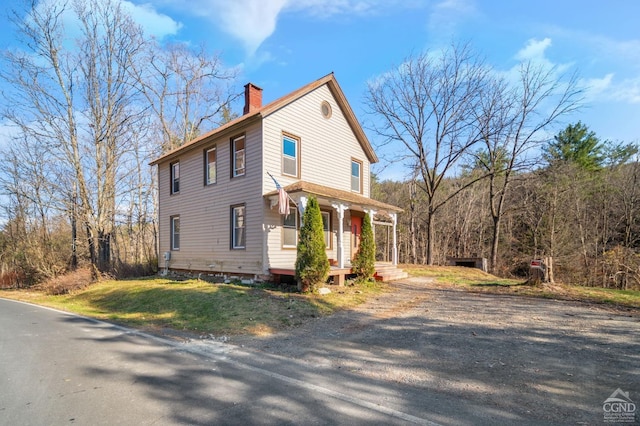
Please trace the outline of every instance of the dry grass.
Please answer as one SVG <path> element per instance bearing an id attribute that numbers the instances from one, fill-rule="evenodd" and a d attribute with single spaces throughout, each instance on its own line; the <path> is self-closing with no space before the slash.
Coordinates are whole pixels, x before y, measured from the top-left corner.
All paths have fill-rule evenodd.
<path id="1" fill-rule="evenodd" d="M 509 286 L 522 284 L 524 280 L 507 279 L 499 278 L 493 275 L 483 272 L 481 269 L 456 266 L 431 266 L 403 264 L 400 267 L 412 276 L 435 278 L 439 282 L 444 283 L 466 285 L 481 284 L 498 286 L 503 285 Z"/>
<path id="2" fill-rule="evenodd" d="M 11 270 L 9 271 L 0 271 L 0 289 L 10 289 L 23 287 L 26 278 L 24 273 Z"/>
<path id="3" fill-rule="evenodd" d="M 435 278 L 438 285 L 451 286 L 468 291 L 499 294 L 506 294 L 563 300 L 580 301 L 635 309 L 640 308 L 640 291 L 608 289 L 558 283 L 552 284 L 528 285 L 525 280 L 505 279 L 499 278 L 474 268 L 414 265 L 402 265 L 402 268 L 414 276 Z"/>
<path id="4" fill-rule="evenodd" d="M 89 268 L 79 268 L 77 270 L 46 281 L 38 286 L 36 290 L 42 291 L 45 295 L 63 295 L 72 293 L 86 288 L 93 283 L 91 271 Z"/>

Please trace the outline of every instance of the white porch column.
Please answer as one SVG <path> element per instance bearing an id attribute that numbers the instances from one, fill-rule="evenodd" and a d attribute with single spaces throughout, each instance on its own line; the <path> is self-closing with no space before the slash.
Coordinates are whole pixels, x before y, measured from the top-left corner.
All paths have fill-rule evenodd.
<path id="1" fill-rule="evenodd" d="M 392 259 L 392 264 L 397 266 L 398 262 L 397 237 L 396 235 L 397 219 L 397 213 L 393 213 L 391 214 L 390 214 L 392 221 L 393 226 L 392 227 L 393 238 Z"/>
<path id="2" fill-rule="evenodd" d="M 302 227 L 303 221 L 304 212 L 306 208 L 307 201 L 307 197 L 305 196 L 301 196 L 297 204 L 298 209 L 299 213 L 300 227 Z"/>
<path id="3" fill-rule="evenodd" d="M 376 213 L 376 211 L 375 210 L 371 210 L 365 209 L 364 211 L 369 214 L 370 218 L 370 222 L 373 229 L 374 221 L 374 217 Z"/>
<path id="4" fill-rule="evenodd" d="M 369 215 L 370 223 L 372 231 L 373 239 L 374 245 L 375 243 L 375 232 L 374 217 L 376 213 L 376 211 L 371 209 L 364 209 L 364 212 L 368 214 Z"/>
<path id="5" fill-rule="evenodd" d="M 340 268 L 344 268 L 344 244 L 343 240 L 344 228 L 344 214 L 347 208 L 347 206 L 343 204 L 332 204 L 332 207 L 336 210 L 338 217 L 337 247 L 338 267 Z"/>

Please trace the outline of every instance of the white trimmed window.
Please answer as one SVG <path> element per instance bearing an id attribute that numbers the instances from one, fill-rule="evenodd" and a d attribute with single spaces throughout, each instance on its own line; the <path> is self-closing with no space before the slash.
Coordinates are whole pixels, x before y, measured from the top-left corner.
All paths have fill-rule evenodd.
<path id="1" fill-rule="evenodd" d="M 362 162 L 355 160 L 351 160 L 351 191 L 361 193 L 362 191 Z"/>
<path id="2" fill-rule="evenodd" d="M 174 194 L 179 193 L 179 185 L 180 173 L 179 162 L 175 162 L 170 164 L 171 186 L 171 194 Z"/>
<path id="3" fill-rule="evenodd" d="M 245 249 L 246 239 L 245 205 L 239 205 L 237 206 L 232 206 L 232 227 L 231 231 L 232 235 L 232 249 Z"/>
<path id="4" fill-rule="evenodd" d="M 206 185 L 208 185 L 216 183 L 216 179 L 217 171 L 216 164 L 217 156 L 216 147 L 212 147 L 214 148 L 208 149 L 205 153 L 205 157 L 206 179 Z"/>
<path id="5" fill-rule="evenodd" d="M 244 176 L 245 172 L 245 135 L 234 138 L 232 142 L 232 156 L 233 154 L 232 163 L 232 177 Z"/>
<path id="6" fill-rule="evenodd" d="M 180 250 L 180 216 L 172 216 L 170 219 L 171 250 Z"/>
<path id="7" fill-rule="evenodd" d="M 282 244 L 283 248 L 296 248 L 298 239 L 298 211 L 296 208 L 292 208 L 289 215 L 283 217 L 283 235 Z"/>
<path id="8" fill-rule="evenodd" d="M 287 135 L 283 135 L 282 144 L 282 174 L 298 177 L 298 163 L 299 141 L 297 138 Z"/>

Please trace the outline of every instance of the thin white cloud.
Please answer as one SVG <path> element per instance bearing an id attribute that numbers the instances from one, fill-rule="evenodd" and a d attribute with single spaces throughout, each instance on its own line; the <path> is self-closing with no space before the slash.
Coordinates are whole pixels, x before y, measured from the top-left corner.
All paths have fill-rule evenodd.
<path id="1" fill-rule="evenodd" d="M 377 13 L 382 9 L 401 6 L 406 7 L 420 7 L 422 3 L 418 0 L 390 0 L 383 2 L 376 0 L 191 0 L 188 9 L 184 9 L 184 0 L 165 0 L 163 4 L 168 4 L 183 11 L 206 19 L 226 33 L 240 41 L 248 54 L 252 57 L 265 40 L 275 32 L 278 20 L 283 13 L 300 13 L 317 18 L 324 19 L 339 15 L 359 15 Z"/>
<path id="2" fill-rule="evenodd" d="M 122 6 L 137 24 L 141 26 L 146 34 L 154 37 L 158 39 L 162 39 L 167 36 L 177 34 L 182 26 L 182 24 L 174 20 L 168 16 L 157 12 L 153 6 L 148 3 L 136 5 L 128 1 L 122 1 Z"/>
<path id="3" fill-rule="evenodd" d="M 591 99 L 610 102 L 617 102 L 636 105 L 640 103 L 640 39 L 618 40 L 609 37 L 574 32 L 570 34 L 575 42 L 588 47 L 593 58 L 593 64 L 604 71 L 615 69 L 617 73 L 609 72 L 600 82 L 597 78 L 588 81 L 592 84 L 587 92 Z M 604 88 L 603 83 L 608 83 Z"/>
<path id="4" fill-rule="evenodd" d="M 224 0 L 214 1 L 218 9 L 219 15 L 221 19 L 217 20 L 218 25 L 221 25 L 223 30 L 241 41 L 249 54 L 253 55 L 260 45 L 275 31 L 278 18 L 285 7 L 287 0 L 238 0 L 230 2 Z"/>
<path id="5" fill-rule="evenodd" d="M 124 11 L 140 26 L 146 34 L 161 39 L 169 35 L 175 35 L 183 25 L 177 22 L 170 17 L 156 11 L 152 5 L 148 3 L 136 5 L 126 0 L 121 0 L 121 4 Z M 61 8 L 66 4 L 62 18 L 68 40 L 72 40 L 81 34 L 80 24 L 77 16 L 73 9 L 73 5 L 67 3 L 62 0 L 46 0 L 38 3 L 36 8 L 42 9 L 51 5 L 57 5 Z"/>
<path id="6" fill-rule="evenodd" d="M 584 95 L 585 101 L 592 101 L 604 95 L 606 96 L 608 92 L 610 92 L 612 86 L 612 82 L 614 75 L 613 73 L 610 73 L 601 78 L 582 79 L 579 83 L 579 86 L 584 88 Z"/>
<path id="7" fill-rule="evenodd" d="M 566 63 L 560 63 L 552 61 L 547 55 L 547 50 L 552 47 L 552 39 L 547 37 L 540 40 L 533 38 L 528 40 L 525 46 L 518 51 L 514 57 L 519 63 L 508 72 L 513 77 L 517 79 L 519 74 L 520 64 L 528 63 L 536 67 L 553 73 L 559 78 L 566 73 L 570 73 L 576 64 L 570 62 Z"/>
<path id="8" fill-rule="evenodd" d="M 226 33 L 239 40 L 250 56 L 254 54 L 258 48 L 275 30 L 278 17 L 285 7 L 288 0 L 192 0 L 187 10 L 184 10 L 184 0 L 169 0 L 168 3 L 186 12 L 206 19 Z"/>
<path id="9" fill-rule="evenodd" d="M 287 9 L 306 12 L 310 15 L 322 18 L 326 18 L 337 15 L 348 14 L 354 14 L 359 15 L 374 12 L 381 3 L 377 0 L 287 0 Z"/>
<path id="10" fill-rule="evenodd" d="M 547 30 L 552 33 L 553 37 L 563 41 L 576 49 L 583 51 L 587 58 L 594 62 L 601 63 L 621 62 L 636 69 L 640 69 L 640 38 L 633 39 L 621 40 L 603 35 L 597 33 L 597 29 L 589 32 L 576 30 L 572 30 L 561 27 L 554 26 Z"/>
<path id="11" fill-rule="evenodd" d="M 640 105 L 640 77 L 624 79 L 616 79 L 614 73 L 610 73 L 601 78 L 580 79 L 579 85 L 584 91 L 584 100 L 589 103 L 614 103 L 635 104 Z"/>
<path id="12" fill-rule="evenodd" d="M 615 86 L 615 89 L 613 90 L 612 97 L 614 100 L 633 104 L 640 104 L 640 77 L 636 77 L 638 78 L 626 79 Z"/>
<path id="13" fill-rule="evenodd" d="M 438 34 L 442 34 L 449 38 L 454 33 L 457 26 L 465 20 L 477 14 L 477 10 L 475 4 L 475 0 L 443 0 L 433 6 L 428 19 L 428 26 L 431 32 Z"/>
<path id="14" fill-rule="evenodd" d="M 533 39 L 528 40 L 527 45 L 516 53 L 515 58 L 521 61 L 534 61 L 536 62 L 546 60 L 545 56 L 545 52 L 551 45 L 553 41 L 549 38 L 545 38 L 541 40 Z"/>

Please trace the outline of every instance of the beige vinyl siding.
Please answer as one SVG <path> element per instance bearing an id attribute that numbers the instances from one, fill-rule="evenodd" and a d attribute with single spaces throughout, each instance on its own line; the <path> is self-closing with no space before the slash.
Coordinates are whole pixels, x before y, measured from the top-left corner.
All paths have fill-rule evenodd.
<path id="1" fill-rule="evenodd" d="M 246 175 L 231 179 L 231 136 L 238 136 L 240 132 L 213 140 L 201 149 L 193 149 L 180 156 L 180 194 L 169 195 L 169 161 L 159 165 L 159 237 L 160 253 L 159 266 L 165 266 L 161 254 L 170 249 L 170 216 L 180 215 L 180 250 L 171 252 L 170 268 L 180 269 L 245 274 L 260 274 L 264 272 L 263 263 L 262 212 L 264 202 L 262 196 L 262 172 L 261 127 L 258 122 L 246 130 Z M 244 204 L 246 208 L 246 249 L 234 250 L 230 249 L 231 206 Z M 204 185 L 204 151 L 217 144 L 217 182 L 208 186 Z"/>
<path id="2" fill-rule="evenodd" d="M 263 122 L 264 136 L 264 168 L 273 174 L 283 187 L 299 180 L 282 174 L 282 132 L 299 137 L 300 180 L 311 182 L 347 191 L 351 191 L 351 160 L 356 159 L 362 162 L 363 188 L 363 196 L 369 196 L 369 174 L 370 166 L 367 157 L 328 87 L 324 85 L 264 118 Z M 266 260 L 271 267 L 291 268 L 295 265 L 296 251 L 282 248 L 282 220 L 276 208 L 270 209 L 267 201 L 265 215 L 265 220 L 269 225 L 267 235 L 268 256 Z M 332 248 L 326 252 L 330 259 L 337 259 L 337 212 L 330 206 L 321 206 L 322 210 L 331 211 Z M 349 241 L 351 236 L 346 213 L 344 223 L 344 232 L 345 258 L 350 259 Z M 322 101 L 326 101 L 331 105 L 332 113 L 329 119 L 324 118 L 321 112 Z M 264 193 L 275 190 L 274 182 L 265 174 Z"/>
<path id="3" fill-rule="evenodd" d="M 300 180 L 307 181 L 347 191 L 351 190 L 351 158 L 362 161 L 363 187 L 363 195 L 369 197 L 369 162 L 360 144 L 327 86 L 323 85 L 299 99 L 264 118 L 264 135 L 265 139 L 264 158 L 265 169 L 270 171 L 283 186 L 294 182 L 298 179 L 282 175 L 282 132 L 300 137 Z M 321 112 L 322 101 L 327 101 L 333 110 L 330 119 L 324 118 Z M 265 192 L 274 190 L 273 182 L 269 179 L 266 183 Z"/>
<path id="4" fill-rule="evenodd" d="M 266 234 L 268 250 L 266 262 L 272 268 L 294 268 L 297 254 L 296 249 L 282 248 L 282 216 L 279 215 L 277 207 L 270 209 L 267 203 L 265 213 L 265 221 L 269 224 L 277 224 L 277 226 L 266 226 Z M 336 238 L 337 226 L 337 216 L 335 210 L 323 209 L 323 211 L 327 211 L 331 213 L 331 224 L 332 228 L 331 237 L 332 241 L 331 248 L 326 251 L 328 259 L 337 259 L 337 242 Z"/>

